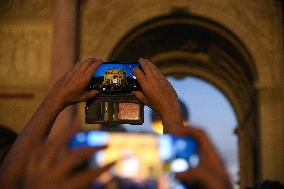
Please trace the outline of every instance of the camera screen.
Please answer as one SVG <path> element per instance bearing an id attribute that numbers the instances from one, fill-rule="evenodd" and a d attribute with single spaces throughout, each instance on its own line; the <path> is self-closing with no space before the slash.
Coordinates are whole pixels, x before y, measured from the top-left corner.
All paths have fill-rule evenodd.
<path id="1" fill-rule="evenodd" d="M 141 188 L 145 189 L 164 188 L 181 188 L 184 186 L 174 178 L 174 173 L 184 171 L 197 165 L 199 161 L 196 141 L 187 137 L 176 137 L 168 135 L 157 135 L 137 133 L 111 133 L 95 131 L 78 133 L 70 142 L 71 147 L 75 148 L 87 146 L 98 146 L 107 144 L 108 148 L 95 154 L 89 164 L 91 167 L 100 167 L 112 161 L 118 160 L 115 166 L 108 172 L 102 175 L 98 181 L 94 182 L 94 186 L 91 188 L 95 188 L 96 184 L 106 182 L 106 177 L 114 179 L 119 188 Z"/>
<path id="2" fill-rule="evenodd" d="M 139 85 L 132 71 L 135 68 L 139 68 L 141 69 L 139 64 L 137 63 L 103 63 L 98 67 L 91 80 L 91 88 L 96 90 L 110 92 L 117 92 L 115 91 L 123 92 L 127 92 L 135 90 L 139 90 Z"/>

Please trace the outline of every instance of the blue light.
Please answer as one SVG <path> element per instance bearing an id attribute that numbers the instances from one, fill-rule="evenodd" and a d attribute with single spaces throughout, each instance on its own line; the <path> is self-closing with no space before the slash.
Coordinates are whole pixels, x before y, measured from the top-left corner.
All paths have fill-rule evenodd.
<path id="1" fill-rule="evenodd" d="M 159 138 L 159 154 L 162 160 L 168 160 L 172 157 L 173 153 L 172 144 L 172 137 L 169 135 L 160 135 Z"/>
<path id="2" fill-rule="evenodd" d="M 106 145 L 108 141 L 107 133 L 106 132 L 92 131 L 88 133 L 87 140 L 88 145 L 93 146 L 97 146 Z"/>

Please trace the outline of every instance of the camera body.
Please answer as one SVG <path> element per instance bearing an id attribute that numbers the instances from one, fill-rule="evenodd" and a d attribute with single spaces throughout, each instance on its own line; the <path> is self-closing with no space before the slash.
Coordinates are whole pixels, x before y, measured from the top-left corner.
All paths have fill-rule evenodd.
<path id="1" fill-rule="evenodd" d="M 122 124 L 128 124 L 139 125 L 143 124 L 144 120 L 144 105 L 130 93 L 136 90 L 140 90 L 140 86 L 132 72 L 133 68 L 137 68 L 141 69 L 140 65 L 136 63 L 105 62 L 99 66 L 90 81 L 87 90 L 98 90 L 100 93 L 94 98 L 90 99 L 86 101 L 85 113 L 86 115 L 85 122 L 91 124 L 109 124 L 113 125 Z"/>

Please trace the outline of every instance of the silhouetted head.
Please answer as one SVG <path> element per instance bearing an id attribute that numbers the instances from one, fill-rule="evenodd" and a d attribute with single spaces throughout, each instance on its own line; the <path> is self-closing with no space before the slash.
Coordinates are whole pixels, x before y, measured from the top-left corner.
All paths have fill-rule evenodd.
<path id="1" fill-rule="evenodd" d="M 17 133 L 13 131 L 2 125 L 0 125 L 0 165 L 4 159 L 12 146 L 17 137 Z"/>

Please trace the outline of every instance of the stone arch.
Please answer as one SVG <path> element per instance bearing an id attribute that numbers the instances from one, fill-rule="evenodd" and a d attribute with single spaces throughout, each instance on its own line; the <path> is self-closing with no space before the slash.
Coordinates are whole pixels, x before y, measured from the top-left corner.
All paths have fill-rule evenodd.
<path id="1" fill-rule="evenodd" d="M 140 56 L 150 58 L 162 71 L 165 75 L 174 75 L 177 77 L 182 77 L 189 75 L 199 77 L 211 83 L 221 90 L 230 101 L 236 113 L 238 121 L 236 132 L 239 138 L 240 156 L 240 181 L 241 187 L 256 185 L 259 178 L 258 161 L 257 157 L 258 151 L 258 126 L 257 121 L 258 109 L 256 101 L 257 95 L 254 85 L 258 78 L 253 58 L 239 38 L 223 26 L 208 19 L 188 14 L 181 11 L 179 11 L 169 15 L 155 18 L 139 25 L 126 34 L 116 45 L 109 56 L 109 60 L 114 60 L 130 62 L 136 61 Z"/>

